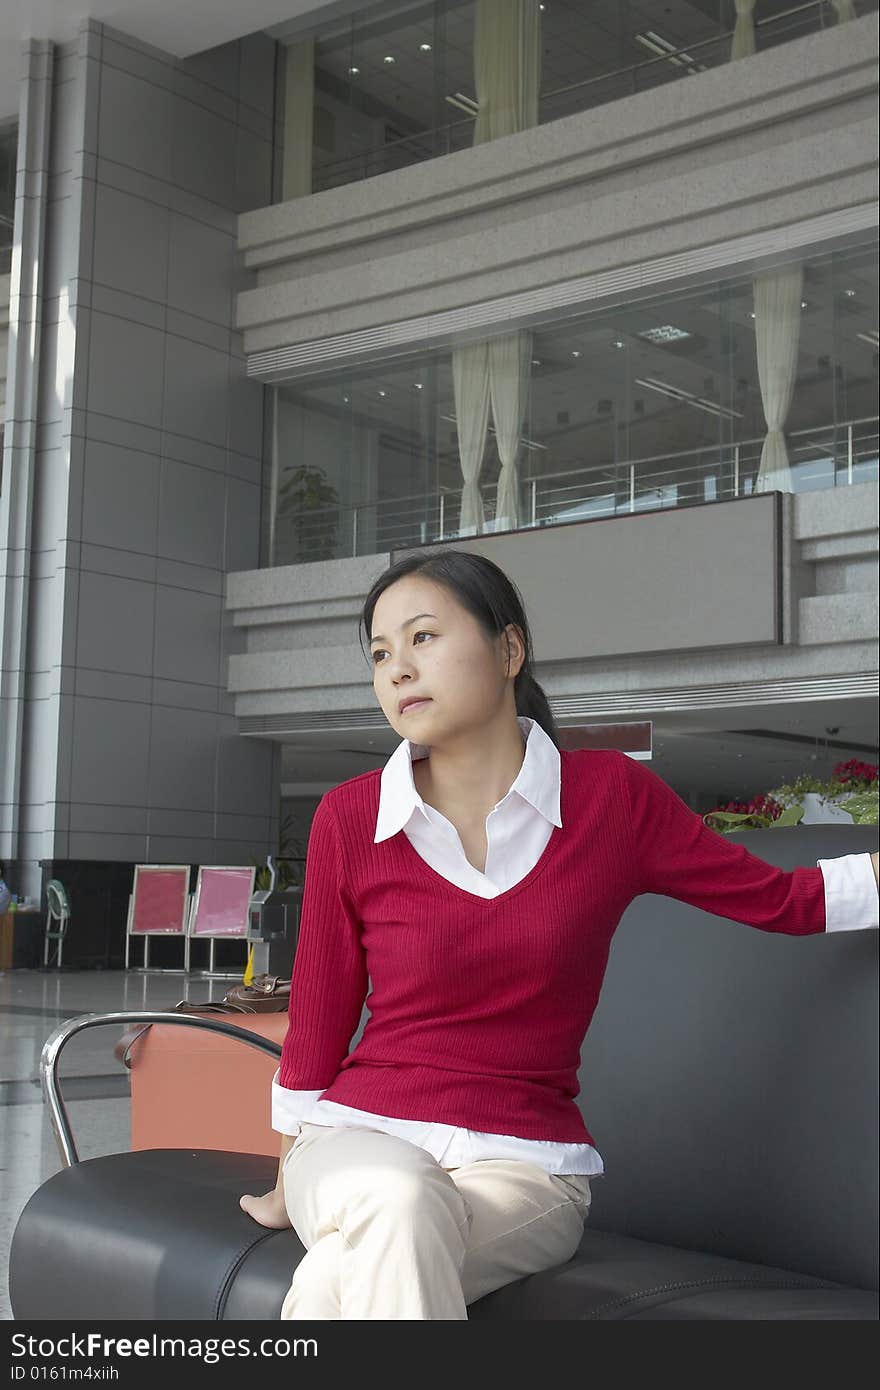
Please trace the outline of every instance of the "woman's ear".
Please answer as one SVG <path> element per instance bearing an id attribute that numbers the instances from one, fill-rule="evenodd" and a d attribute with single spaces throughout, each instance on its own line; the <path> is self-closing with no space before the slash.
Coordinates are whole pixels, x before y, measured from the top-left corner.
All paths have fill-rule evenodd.
<path id="1" fill-rule="evenodd" d="M 515 677 L 521 669 L 525 658 L 525 646 L 519 629 L 512 622 L 504 629 L 502 650 L 504 654 L 506 673 Z"/>

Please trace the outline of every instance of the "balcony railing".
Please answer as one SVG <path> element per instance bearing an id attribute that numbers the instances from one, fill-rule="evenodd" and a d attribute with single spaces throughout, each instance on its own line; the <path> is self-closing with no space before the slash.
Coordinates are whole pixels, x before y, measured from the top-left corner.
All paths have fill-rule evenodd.
<path id="1" fill-rule="evenodd" d="M 763 436 L 731 443 L 618 462 L 604 462 L 573 469 L 520 478 L 520 529 L 524 529 L 648 510 L 726 501 L 752 494 L 764 442 Z M 398 497 L 392 502 L 373 502 L 347 508 L 332 506 L 279 514 L 276 518 L 273 565 L 347 558 L 463 538 L 460 526 L 461 489 L 442 489 L 436 492 Z M 794 492 L 805 492 L 878 480 L 878 417 L 868 417 L 840 424 L 790 432 L 787 437 Z M 509 528 L 496 526 L 496 486 L 482 486 L 485 519 L 483 534 Z"/>
<path id="2" fill-rule="evenodd" d="M 668 49 L 641 62 L 540 93 L 538 124 L 543 124 L 626 97 L 708 69 L 724 66 L 729 62 L 733 30 L 728 30 L 685 47 Z M 473 117 L 464 117 L 325 162 L 315 163 L 313 174 L 314 193 L 382 174 L 473 146 Z M 758 51 L 833 26 L 838 22 L 831 0 L 809 0 L 771 16 L 755 18 L 756 46 Z M 863 0 L 859 14 L 877 7 L 873 0 Z"/>

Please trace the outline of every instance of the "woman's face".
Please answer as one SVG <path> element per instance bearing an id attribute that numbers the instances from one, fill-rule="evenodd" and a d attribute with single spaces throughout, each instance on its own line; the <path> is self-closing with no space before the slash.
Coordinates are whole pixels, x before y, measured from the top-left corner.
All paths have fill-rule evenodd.
<path id="1" fill-rule="evenodd" d="M 501 636 L 493 643 L 473 616 L 444 585 L 414 574 L 398 580 L 381 594 L 373 610 L 371 650 L 374 689 L 381 708 L 396 733 L 417 743 L 432 745 L 449 738 L 479 730 L 498 716 L 506 700 L 513 700 L 513 679 L 519 670 L 524 652 L 516 628 L 507 627 L 511 636 L 510 677 L 506 676 L 507 646 Z M 418 698 L 424 701 L 401 711 L 399 702 Z"/>

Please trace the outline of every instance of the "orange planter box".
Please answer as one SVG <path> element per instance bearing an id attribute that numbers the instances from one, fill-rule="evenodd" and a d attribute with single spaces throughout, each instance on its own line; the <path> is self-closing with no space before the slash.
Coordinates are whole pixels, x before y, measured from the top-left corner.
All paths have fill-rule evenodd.
<path id="1" fill-rule="evenodd" d="M 278 1157 L 281 1136 L 271 1128 L 271 1082 L 278 1065 L 277 1060 L 246 1045 L 207 1030 L 152 1024 L 131 1047 L 131 1150 L 167 1148 L 214 1149 Z M 276 1013 L 204 1016 L 257 1034 L 281 1045 L 288 1027 L 287 1010 Z"/>

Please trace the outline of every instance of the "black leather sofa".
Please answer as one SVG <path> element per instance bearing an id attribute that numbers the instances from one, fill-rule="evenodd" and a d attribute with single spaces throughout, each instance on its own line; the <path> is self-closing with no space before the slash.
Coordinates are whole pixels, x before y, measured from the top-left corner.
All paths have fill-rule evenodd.
<path id="1" fill-rule="evenodd" d="M 470 1319 L 802 1320 L 877 1319 L 878 1146 L 877 931 L 865 930 L 801 939 L 767 934 L 664 897 L 646 894 L 631 903 L 617 931 L 600 1004 L 582 1051 L 580 1102 L 606 1163 L 606 1176 L 593 1182 L 593 1207 L 578 1254 L 556 1269 L 515 1282 L 469 1305 Z M 293 1268 L 305 1252 L 294 1232 L 266 1232 L 239 1210 L 238 1194 L 272 1186 L 278 1166 L 270 1159 L 217 1151 L 164 1150 L 111 1155 L 67 1166 L 37 1189 L 19 1218 L 11 1246 L 10 1291 L 15 1319 L 277 1319 Z M 756 855 L 783 868 L 876 848 L 877 828 L 828 825 L 741 833 L 742 842 Z"/>

